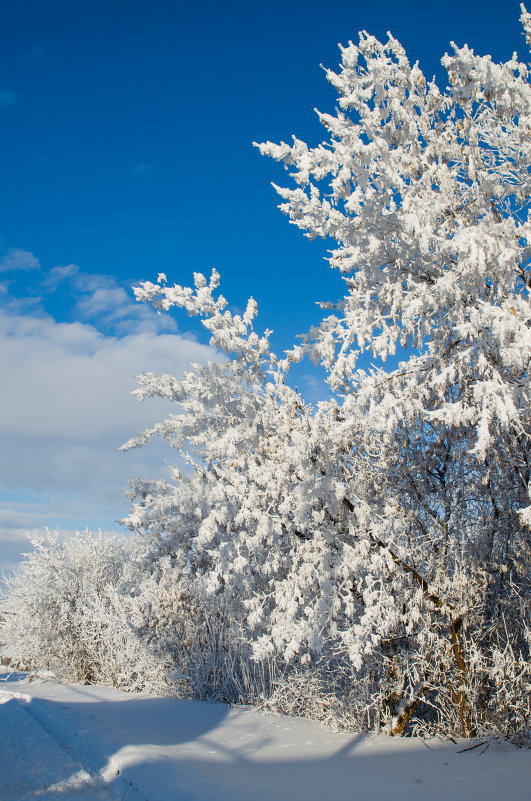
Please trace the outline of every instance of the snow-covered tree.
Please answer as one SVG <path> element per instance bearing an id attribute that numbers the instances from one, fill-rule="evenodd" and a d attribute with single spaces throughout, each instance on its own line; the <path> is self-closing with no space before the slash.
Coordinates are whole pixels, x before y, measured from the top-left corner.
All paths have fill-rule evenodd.
<path id="1" fill-rule="evenodd" d="M 213 346 L 225 353 L 226 362 L 197 368 L 182 380 L 144 376 L 138 397 L 157 393 L 181 403 L 181 413 L 127 444 L 130 448 L 156 433 L 194 451 L 192 475 L 167 484 L 137 484 L 130 526 L 142 533 L 151 556 L 170 554 L 207 595 L 222 597 L 257 659 L 279 655 L 288 662 L 313 662 L 326 651 L 348 655 L 355 671 L 373 676 L 372 699 L 394 732 L 401 733 L 423 701 L 425 716 L 454 717 L 454 728 L 467 736 L 488 725 L 503 689 L 530 649 L 523 622 L 529 591 L 529 437 L 530 279 L 529 218 L 531 99 L 527 67 L 515 58 L 500 66 L 464 47 L 442 58 L 450 80 L 446 91 L 427 81 L 391 35 L 385 44 L 362 32 L 358 45 L 343 47 L 341 72 L 326 75 L 340 95 L 337 113 L 319 115 L 331 138 L 313 149 L 301 142 L 259 145 L 261 151 L 286 164 L 297 186 L 277 189 L 284 201 L 281 207 L 308 236 L 336 240 L 329 262 L 345 277 L 346 296 L 336 304 L 323 304 L 332 311 L 281 362 L 269 351 L 267 340 L 251 331 L 256 306 L 251 302 L 244 317 L 232 316 L 212 294 L 218 281 L 196 276 L 196 290 L 144 283 L 136 295 L 164 310 L 175 305 L 202 316 Z M 336 399 L 312 411 L 285 382 L 289 363 L 306 355 L 323 364 Z M 393 370 L 358 371 L 357 359 L 366 350 L 383 362 L 397 354 L 404 360 Z M 522 21 L 529 40 L 529 15 L 523 10 Z M 507 725 L 522 724 L 522 708 Z M 510 669 L 500 655 L 514 655 Z"/>
<path id="2" fill-rule="evenodd" d="M 103 598 L 107 587 L 117 585 L 124 553 L 123 543 L 100 535 L 79 535 L 64 543 L 59 542 L 57 534 L 48 533 L 46 537 L 33 538 L 34 551 L 27 554 L 17 574 L 9 580 L 9 593 L 7 597 L 7 627 L 2 631 L 11 652 L 16 658 L 30 667 L 60 669 L 68 677 L 80 681 L 90 681 L 97 669 L 94 664 L 94 648 L 90 647 L 85 629 L 90 607 Z"/>
<path id="3" fill-rule="evenodd" d="M 531 182 L 531 94 L 527 67 L 515 58 L 501 65 L 464 47 L 441 59 L 449 77 L 449 87 L 444 93 L 408 60 L 401 46 L 391 35 L 385 45 L 363 32 L 358 43 L 342 48 L 341 72 L 327 71 L 327 77 L 340 94 L 336 115 L 319 114 L 331 139 L 312 149 L 303 142 L 259 145 L 261 151 L 286 164 L 297 187 L 277 189 L 284 201 L 281 208 L 310 237 L 332 238 L 337 243 L 329 261 L 345 278 L 347 294 L 309 335 L 299 349 L 327 367 L 330 385 L 338 393 L 337 442 L 343 438 L 344 452 L 364 456 L 371 469 L 361 473 L 348 502 L 355 516 L 365 506 L 374 520 L 367 523 L 365 540 L 373 552 L 378 550 L 393 562 L 374 579 L 377 602 L 362 599 L 362 619 L 372 616 L 373 638 L 382 636 L 382 609 L 387 622 L 394 616 L 409 638 L 428 611 L 421 645 L 427 658 L 408 678 L 410 701 L 399 704 L 398 729 L 402 726 L 423 693 L 431 693 L 439 661 L 464 735 L 477 730 L 472 704 L 488 708 L 496 681 L 487 671 L 482 688 L 470 688 L 472 651 L 509 648 L 508 639 L 528 654 L 520 616 L 529 595 L 530 538 L 527 523 L 531 474 L 529 361 L 531 355 L 529 205 Z M 368 375 L 356 370 L 357 357 L 366 350 L 383 361 L 397 353 L 406 358 L 391 372 L 376 370 Z M 447 658 L 442 660 L 443 639 L 428 643 L 442 629 L 448 632 Z M 357 654 L 360 643 L 358 624 L 346 635 Z M 531 32 L 530 17 L 522 6 L 522 22 L 529 43 Z M 405 581 L 410 584 L 410 599 L 404 604 Z M 358 437 L 361 418 L 366 432 Z"/>
<path id="4" fill-rule="evenodd" d="M 310 548 L 318 570 L 326 552 L 310 532 L 317 532 L 324 521 L 323 497 L 331 492 L 341 495 L 334 478 L 316 469 L 315 450 L 319 447 L 321 414 L 313 414 L 296 392 L 284 382 L 289 360 L 279 362 L 269 348 L 267 331 L 261 338 L 251 329 L 257 306 L 251 299 L 243 316 L 230 314 L 223 296 L 214 297 L 219 278 L 214 271 L 209 285 L 201 274 L 195 276 L 195 289 L 146 283 L 136 290 L 138 299 L 153 301 L 159 310 L 177 306 L 202 317 L 202 322 L 211 334 L 210 344 L 225 354 L 225 361 L 195 367 L 180 380 L 167 376 L 143 375 L 137 397 L 158 395 L 178 402 L 180 413 L 129 440 L 124 449 L 140 445 L 153 435 L 163 436 L 183 452 L 191 470 L 183 475 L 175 470 L 173 482 L 132 482 L 133 508 L 126 522 L 132 530 L 142 534 L 137 549 L 147 571 L 169 558 L 175 576 L 188 583 L 194 597 L 216 599 L 216 605 L 223 605 L 225 616 L 239 627 L 239 637 L 256 640 L 271 633 L 271 617 L 278 613 L 275 590 L 307 564 Z M 305 623 L 296 648 L 304 638 L 314 638 L 312 625 Z M 283 649 L 289 659 L 291 636 Z"/>
<path id="5" fill-rule="evenodd" d="M 61 541 L 55 533 L 32 539 L 33 551 L 28 553 L 16 573 L 5 580 L 2 593 L 2 609 L 5 619 L 1 628 L 2 655 L 23 669 L 47 669 L 70 681 L 109 684 L 130 689 L 168 690 L 166 675 L 170 660 L 161 658 L 136 628 L 130 609 L 131 597 L 138 585 L 138 577 L 131 565 L 129 548 L 125 539 L 86 531 Z"/>

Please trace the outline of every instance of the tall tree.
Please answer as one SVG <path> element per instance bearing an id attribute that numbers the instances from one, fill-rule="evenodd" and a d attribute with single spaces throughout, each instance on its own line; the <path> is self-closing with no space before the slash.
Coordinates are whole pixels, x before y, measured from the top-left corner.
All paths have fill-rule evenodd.
<path id="1" fill-rule="evenodd" d="M 320 236 L 337 241 L 329 262 L 344 275 L 348 293 L 310 333 L 301 349 L 329 369 L 329 384 L 339 395 L 338 430 L 359 430 L 359 419 L 365 419 L 365 438 L 346 437 L 345 454 L 355 445 L 357 458 L 364 454 L 371 467 L 355 485 L 356 497 L 346 503 L 354 513 L 366 504 L 383 522 L 376 533 L 368 526 L 370 547 L 386 549 L 435 616 L 428 629 L 446 628 L 455 677 L 447 682 L 464 734 L 473 734 L 468 636 L 490 648 L 504 648 L 507 620 L 517 598 L 529 598 L 529 535 L 527 526 L 530 480 L 530 261 L 529 232 L 531 95 L 527 67 L 515 58 L 498 65 L 464 47 L 441 59 L 450 81 L 444 93 L 425 79 L 417 64 L 411 66 L 401 45 L 390 36 L 385 45 L 363 32 L 358 43 L 342 48 L 341 72 L 326 71 L 328 79 L 341 94 L 336 115 L 318 114 L 331 139 L 313 149 L 295 138 L 293 145 L 262 143 L 260 151 L 285 163 L 297 187 L 276 189 L 284 200 L 281 208 L 310 238 Z M 366 350 L 383 360 L 398 353 L 406 357 L 392 372 L 376 371 L 368 375 L 356 371 L 357 358 Z M 409 704 L 401 704 L 398 729 L 418 702 L 418 690 L 428 692 L 436 669 L 434 664 L 419 679 Z M 477 692 L 487 705 L 492 683 L 487 679 Z M 522 6 L 522 22 L 529 43 L 530 17 Z M 421 614 L 420 607 L 406 611 L 410 618 Z M 395 582 L 387 581 L 388 592 L 396 592 Z"/>
<path id="2" fill-rule="evenodd" d="M 268 337 L 253 333 L 254 301 L 242 317 L 230 315 L 222 297 L 214 298 L 218 278 L 196 277 L 196 289 L 145 283 L 136 295 L 164 310 L 175 305 L 201 317 L 224 361 L 195 369 L 181 380 L 145 375 L 139 397 L 157 393 L 180 403 L 182 413 L 127 443 L 129 448 L 156 434 L 192 451 L 192 474 L 171 483 L 136 483 L 130 525 L 142 534 L 151 558 L 171 557 L 199 595 L 216 597 L 258 659 L 280 657 L 290 664 L 315 666 L 325 655 L 349 662 L 358 675 L 350 698 L 356 709 L 387 723 L 391 732 L 401 734 L 417 715 L 417 726 L 442 725 L 466 736 L 503 724 L 515 732 L 529 713 L 529 565 L 530 409 L 529 363 L 531 347 L 529 216 L 531 99 L 527 67 L 515 58 L 500 66 L 464 47 L 442 58 L 450 81 L 444 93 L 426 79 L 391 36 L 385 44 L 362 32 L 358 43 L 342 48 L 341 70 L 326 74 L 340 95 L 337 113 L 319 115 L 331 138 L 314 149 L 302 142 L 260 145 L 260 150 L 285 164 L 297 186 L 277 189 L 284 201 L 281 207 L 308 236 L 336 240 L 329 262 L 345 276 L 346 294 L 282 361 L 269 351 Z M 324 365 L 335 399 L 311 410 L 285 382 L 290 362 L 307 355 Z M 358 371 L 358 356 L 367 350 L 382 361 L 400 355 L 398 368 Z M 531 35 L 530 16 L 521 12 L 528 41 Z"/>

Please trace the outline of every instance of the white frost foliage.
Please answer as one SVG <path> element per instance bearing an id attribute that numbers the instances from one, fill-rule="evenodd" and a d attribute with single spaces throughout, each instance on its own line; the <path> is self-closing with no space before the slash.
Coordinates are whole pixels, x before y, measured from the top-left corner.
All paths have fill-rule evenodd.
<path id="1" fill-rule="evenodd" d="M 531 14 L 528 13 L 523 3 L 520 5 L 521 11 L 521 15 L 520 19 L 524 32 L 528 46 L 531 47 Z"/>
<path id="2" fill-rule="evenodd" d="M 130 612 L 131 592 L 139 583 L 131 564 L 129 547 L 125 539 L 87 531 L 61 542 L 56 534 L 50 532 L 44 537 L 31 539 L 35 550 L 27 555 L 18 572 L 4 583 L 2 605 L 4 620 L 1 630 L 3 655 L 9 657 L 12 663 L 26 669 L 50 669 L 64 679 L 77 682 L 109 684 L 131 690 L 146 689 L 156 692 L 165 691 L 168 687 L 166 672 L 168 661 L 160 658 L 138 634 L 132 622 Z"/>
<path id="3" fill-rule="evenodd" d="M 528 201 L 531 187 L 531 93 L 526 65 L 515 59 L 499 65 L 463 46 L 441 60 L 448 72 L 450 88 L 444 93 L 425 79 L 417 64 L 411 66 L 401 45 L 391 35 L 385 44 L 362 32 L 358 43 L 343 47 L 340 72 L 327 71 L 327 78 L 340 93 L 337 115 L 318 114 L 330 134 L 329 141 L 312 148 L 295 138 L 293 145 L 259 144 L 260 151 L 284 163 L 297 186 L 293 189 L 276 187 L 283 201 L 281 208 L 309 237 L 329 237 L 337 243 L 329 262 L 344 275 L 348 293 L 306 339 L 306 352 L 326 366 L 332 388 L 340 392 L 356 391 L 355 366 L 359 354 L 367 350 L 384 362 L 401 345 L 421 352 L 415 363 L 396 370 L 385 386 L 385 394 L 374 395 L 374 409 L 380 403 L 382 415 L 394 404 L 396 420 L 424 410 L 428 418 L 476 429 L 475 453 L 481 461 L 502 432 L 527 430 L 529 401 L 528 366 L 531 355 L 529 287 L 530 261 Z M 527 35 L 530 17 L 522 6 L 522 22 Z"/>
<path id="4" fill-rule="evenodd" d="M 450 82 L 445 92 L 426 80 L 392 36 L 385 44 L 362 32 L 358 43 L 343 47 L 340 72 L 327 71 L 327 78 L 340 93 L 336 115 L 318 113 L 330 139 L 314 148 L 295 138 L 292 145 L 264 143 L 258 149 L 284 164 L 296 186 L 277 187 L 283 212 L 310 238 L 321 237 L 335 240 L 329 263 L 345 277 L 346 295 L 336 303 L 322 305 L 334 311 L 311 329 L 301 349 L 327 369 L 329 385 L 338 395 L 337 407 L 329 406 L 327 450 L 343 467 L 343 484 L 355 521 L 348 550 L 350 562 L 335 578 L 335 595 L 344 594 L 337 629 L 357 671 L 375 670 L 376 653 L 386 662 L 390 729 L 400 733 L 428 687 L 438 686 L 438 708 L 447 721 L 455 714 L 457 731 L 468 736 L 479 729 L 476 704 L 488 682 L 490 649 L 515 634 L 514 666 L 529 652 L 514 608 L 529 595 L 529 521 L 530 450 L 531 270 L 529 200 L 531 193 L 531 91 L 527 66 L 514 56 L 505 65 L 456 46 L 442 60 Z M 367 351 L 382 364 L 402 346 L 408 358 L 392 370 L 355 371 L 358 355 Z M 522 25 L 530 44 L 531 18 L 522 5 Z M 521 726 L 525 707 L 515 702 L 514 727 Z M 501 608 L 506 609 L 503 627 L 499 625 Z M 440 682 L 451 688 L 447 699 Z M 436 660 L 447 672 L 444 680 Z"/>

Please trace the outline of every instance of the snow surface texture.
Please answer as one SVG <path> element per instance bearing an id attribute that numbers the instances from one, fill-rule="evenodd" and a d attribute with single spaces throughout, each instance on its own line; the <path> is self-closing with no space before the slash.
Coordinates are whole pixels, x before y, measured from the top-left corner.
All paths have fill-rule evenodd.
<path id="1" fill-rule="evenodd" d="M 365 737 L 334 733 L 313 722 L 303 719 L 285 718 L 224 705 L 171 699 L 144 694 L 129 694 L 104 686 L 62 685 L 52 680 L 28 681 L 23 675 L 0 676 L 0 728 L 3 737 L 0 752 L 0 798 L 4 801 L 227 801 L 320 801 L 332 799 L 410 801 L 420 799 L 438 800 L 479 798 L 483 801 L 527 799 L 531 782 L 531 758 L 528 750 L 493 743 L 462 752 L 471 742 L 450 743 L 383 737 Z"/>

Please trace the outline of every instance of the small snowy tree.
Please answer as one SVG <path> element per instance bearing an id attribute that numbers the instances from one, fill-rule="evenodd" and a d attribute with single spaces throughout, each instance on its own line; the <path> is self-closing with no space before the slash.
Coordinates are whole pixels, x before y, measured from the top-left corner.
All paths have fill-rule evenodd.
<path id="1" fill-rule="evenodd" d="M 61 541 L 55 533 L 31 540 L 35 550 L 26 555 L 17 572 L 4 581 L 2 608 L 6 612 L 0 635 L 4 653 L 13 664 L 29 670 L 49 669 L 71 682 L 110 684 L 130 689 L 168 690 L 166 675 L 169 660 L 161 660 L 135 627 L 130 608 L 132 601 L 130 595 L 136 593 L 139 581 L 126 541 L 103 533 L 83 532 Z"/>
<path id="2" fill-rule="evenodd" d="M 201 274 L 195 276 L 195 289 L 146 283 L 136 290 L 138 299 L 152 301 L 159 310 L 177 306 L 199 316 L 211 335 L 210 344 L 225 354 L 224 362 L 196 366 L 180 380 L 167 376 L 143 375 L 137 397 L 158 395 L 178 402 L 182 411 L 130 440 L 123 448 L 139 446 L 155 434 L 164 437 L 181 450 L 190 465 L 187 475 L 175 470 L 172 482 L 132 481 L 133 510 L 125 522 L 140 535 L 137 548 L 148 575 L 156 572 L 158 583 L 171 567 L 175 581 L 180 583 L 195 605 L 195 619 L 201 618 L 200 606 L 211 616 L 223 610 L 223 622 L 230 631 L 230 639 L 239 639 L 247 652 L 249 642 L 271 634 L 271 616 L 278 614 L 276 591 L 308 561 L 308 548 L 312 548 L 317 570 L 327 551 L 311 541 L 310 530 L 318 530 L 318 522 L 324 520 L 323 495 L 337 490 L 335 480 L 316 469 L 315 452 L 320 434 L 320 415 L 314 415 L 284 380 L 289 361 L 279 362 L 268 346 L 268 332 L 260 338 L 252 329 L 257 305 L 251 300 L 243 317 L 229 313 L 224 296 L 214 297 L 219 277 L 214 271 L 209 285 Z M 312 638 L 312 625 L 304 624 L 304 636 Z M 289 659 L 291 635 L 284 649 Z M 147 617 L 145 627 L 159 626 Z M 175 614 L 180 615 L 185 610 L 182 602 Z M 168 646 L 179 651 L 178 642 Z"/>
<path id="3" fill-rule="evenodd" d="M 114 586 L 119 582 L 124 553 L 123 543 L 101 535 L 91 535 L 87 533 L 61 543 L 55 534 L 32 539 L 34 551 L 27 554 L 19 570 L 7 583 L 7 618 L 3 633 L 9 651 L 15 659 L 32 668 L 51 668 L 76 681 L 92 681 L 98 669 L 96 665 L 94 637 L 89 634 L 89 618 L 93 617 L 95 604 L 102 600 L 108 586 Z"/>

